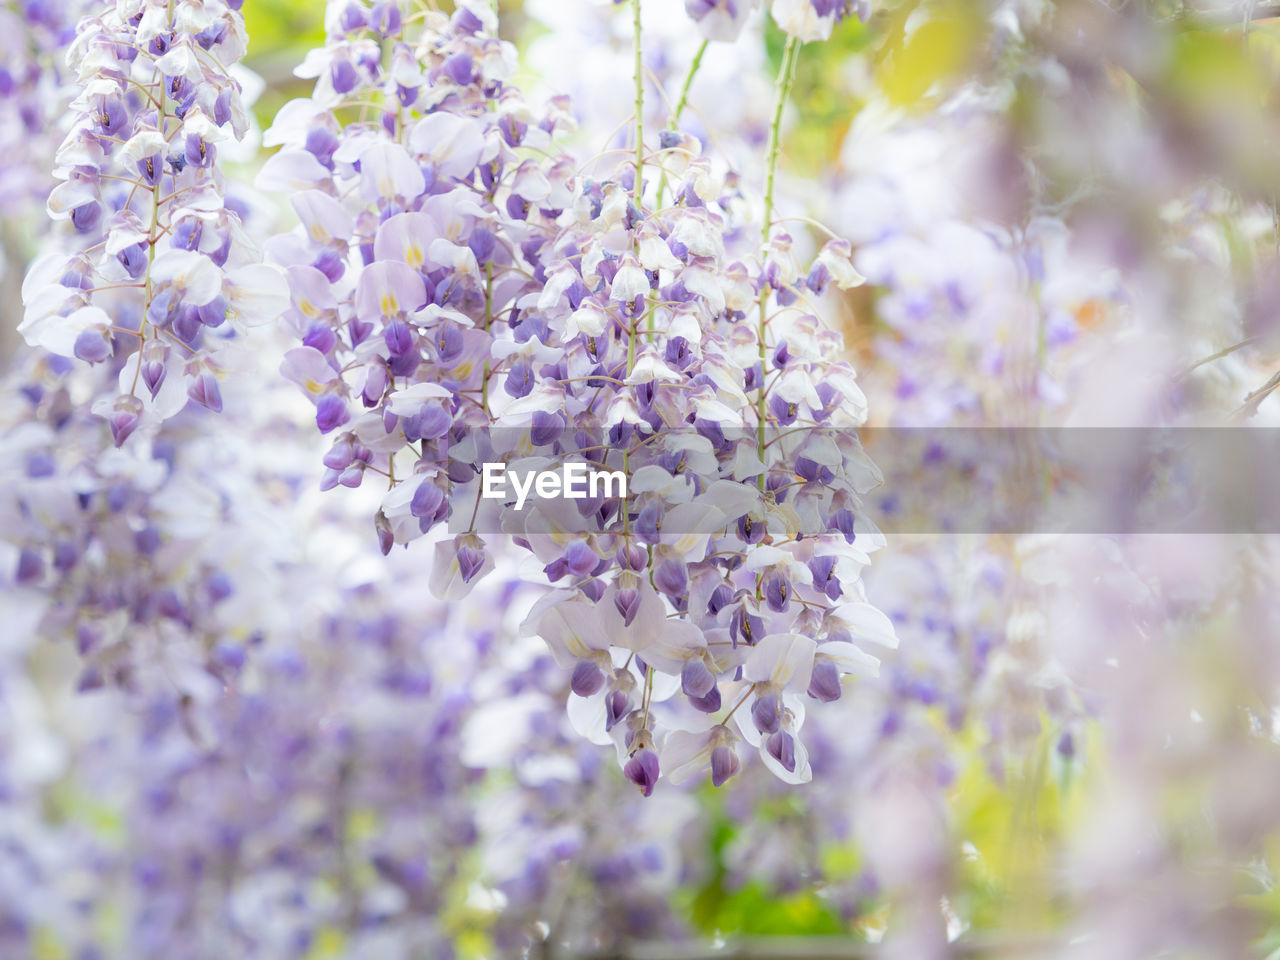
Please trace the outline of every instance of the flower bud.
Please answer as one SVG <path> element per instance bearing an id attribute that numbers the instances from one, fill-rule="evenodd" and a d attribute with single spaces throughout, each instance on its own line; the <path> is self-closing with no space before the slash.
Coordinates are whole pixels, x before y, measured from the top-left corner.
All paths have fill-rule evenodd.
<path id="1" fill-rule="evenodd" d="M 627 763 L 624 768 L 624 775 L 641 790 L 645 797 L 651 796 L 660 775 L 658 756 L 652 750 L 645 748 L 636 752 Z"/>

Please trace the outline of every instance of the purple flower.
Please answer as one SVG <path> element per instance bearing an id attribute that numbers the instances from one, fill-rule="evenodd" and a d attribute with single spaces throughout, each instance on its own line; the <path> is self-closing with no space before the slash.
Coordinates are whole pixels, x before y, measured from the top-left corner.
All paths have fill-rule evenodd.
<path id="1" fill-rule="evenodd" d="M 584 577 L 594 572 L 600 561 L 599 556 L 583 541 L 574 541 L 566 548 L 564 556 L 568 570 L 573 576 Z"/>
<path id="2" fill-rule="evenodd" d="M 126 247 L 117 254 L 117 258 L 130 277 L 135 280 L 141 277 L 145 272 L 147 264 L 146 244 L 140 243 Z"/>
<path id="3" fill-rule="evenodd" d="M 108 421 L 115 446 L 120 447 L 139 425 L 142 409 L 142 404 L 137 398 L 130 396 L 122 396 L 116 400 L 108 417 Z"/>
<path id="4" fill-rule="evenodd" d="M 855 517 L 851 510 L 842 507 L 834 513 L 829 522 L 831 527 L 842 535 L 847 543 L 853 543 L 856 536 L 854 531 Z"/>
<path id="5" fill-rule="evenodd" d="M 76 339 L 74 346 L 74 353 L 76 357 L 90 363 L 100 363 L 109 357 L 112 351 L 110 338 L 103 330 L 90 328 L 81 332 Z"/>
<path id="6" fill-rule="evenodd" d="M 231 315 L 257 323 L 277 316 L 279 278 L 273 269 L 253 264 L 254 251 L 237 246 L 247 206 L 226 195 L 213 141 L 245 135 L 249 126 L 237 83 L 227 80 L 234 58 L 241 53 L 243 24 L 235 6 L 218 5 L 175 22 L 142 13 L 130 18 L 83 16 L 76 31 L 68 31 L 64 16 L 81 12 L 81 3 L 47 4 L 31 0 L 23 5 L 58 41 L 69 45 L 69 73 L 49 77 L 51 90 L 83 78 L 90 90 L 119 89 L 80 96 L 59 157 L 69 153 L 72 162 L 60 161 L 47 209 L 55 219 L 69 220 L 71 229 L 50 240 L 66 256 L 63 273 L 78 275 L 83 309 L 107 311 L 114 325 L 145 333 L 139 320 L 191 346 L 193 368 L 205 362 L 209 349 L 201 344 L 201 326 L 218 327 Z M 56 278 L 32 275 L 27 282 L 31 343 L 48 343 L 41 331 L 60 322 L 62 304 L 42 295 Z M 128 360 L 158 402 L 146 407 L 158 422 L 180 411 L 164 401 L 159 389 L 164 373 L 152 355 Z M 110 420 L 114 440 L 120 444 L 137 428 L 137 412 L 99 397 L 88 402 Z M 103 363 L 123 339 L 96 344 L 88 335 L 60 348 L 90 363 Z M 140 336 L 135 344 L 143 351 L 154 337 Z M 213 394 L 197 385 L 195 393 L 209 399 Z M 126 92 L 121 77 L 135 77 Z M 113 282 L 124 273 L 135 283 Z M 126 189 L 131 181 L 143 189 Z"/>
<path id="7" fill-rule="evenodd" d="M 74 208 L 71 214 L 71 221 L 76 230 L 81 233 L 88 233 L 92 231 L 100 224 L 102 216 L 102 205 L 95 201 L 91 201 Z"/>
<path id="8" fill-rule="evenodd" d="M 836 556 L 816 556 L 807 563 L 813 577 L 813 586 L 824 593 L 832 601 L 839 599 L 843 591 L 839 578 L 835 576 L 836 564 Z"/>
<path id="9" fill-rule="evenodd" d="M 696 696 L 689 696 L 690 705 L 701 712 L 711 714 L 719 712 L 723 705 L 722 698 L 718 687 L 713 686 L 706 695 L 700 697 Z"/>
<path id="10" fill-rule="evenodd" d="M 802 695 L 814 672 L 811 648 L 760 671 L 758 652 L 775 655 L 779 639 L 834 635 L 842 628 L 831 604 L 864 561 L 838 565 L 840 531 L 791 529 L 860 505 L 854 494 L 829 489 L 835 478 L 866 469 L 834 439 L 766 438 L 812 414 L 848 428 L 862 421 L 861 399 L 838 355 L 838 338 L 815 317 L 787 307 L 804 275 L 782 233 L 756 244 L 738 183 L 721 188 L 691 135 L 658 136 L 674 204 L 656 210 L 657 170 L 601 161 L 584 177 L 582 163 L 558 146 L 572 113 L 562 98 L 536 109 L 525 104 L 503 65 L 507 52 L 479 6 L 444 17 L 403 19 L 401 7 L 378 2 L 367 19 L 374 32 L 395 38 L 385 68 L 356 15 L 335 10 L 340 24 L 320 53 L 316 98 L 277 125 L 284 147 L 268 164 L 284 192 L 304 186 L 294 203 L 303 227 L 281 240 L 277 250 L 291 260 L 289 325 L 305 343 L 290 354 L 287 375 L 312 397 L 358 395 L 366 411 L 351 426 L 378 454 L 357 460 L 343 439 L 326 454 L 323 487 L 358 486 L 368 466 L 395 478 L 374 523 L 383 551 L 421 535 L 450 513 L 443 484 L 474 507 L 474 525 L 510 533 L 510 550 L 531 555 L 555 591 L 535 603 L 526 627 L 544 640 L 575 694 L 604 701 L 595 738 L 611 730 L 635 760 L 654 748 L 649 722 L 667 723 L 670 711 L 638 710 L 640 699 L 677 686 L 684 705 L 707 714 L 724 710 L 717 678 L 756 683 L 755 716 L 796 737 L 796 712 L 781 699 Z M 589 494 L 548 518 L 554 499 L 523 510 L 479 497 L 483 465 L 518 455 L 575 456 L 626 473 L 633 490 Z M 437 542 L 430 580 L 435 595 L 459 600 L 492 568 L 498 547 L 476 532 Z M 735 34 L 754 5 L 736 0 L 690 4 L 704 35 Z M 355 123 L 334 71 L 344 62 L 387 108 Z M 789 769 L 762 747 L 769 769 L 794 783 L 809 777 L 803 745 L 797 740 Z M 716 754 L 720 781 L 738 768 L 733 750 Z M 704 771 L 716 745 L 695 750 Z M 510 149 L 534 140 L 538 149 L 518 157 Z M 842 248 L 824 254 L 832 261 L 852 255 Z"/>
<path id="11" fill-rule="evenodd" d="M 359 75 L 354 65 L 348 60 L 344 58 L 339 58 L 334 60 L 330 67 L 330 81 L 335 91 L 341 94 L 350 93 L 359 83 Z"/>
<path id="12" fill-rule="evenodd" d="M 691 659 L 685 663 L 681 673 L 681 687 L 685 694 L 692 698 L 703 698 L 715 687 L 715 677 L 702 660 L 698 659 Z"/>
<path id="13" fill-rule="evenodd" d="M 785 770 L 793 773 L 796 768 L 796 756 L 795 741 L 791 734 L 784 731 L 779 731 L 771 734 L 765 739 L 766 748 Z"/>
<path id="14" fill-rule="evenodd" d="M 824 702 L 831 702 L 839 699 L 842 692 L 839 672 L 834 663 L 823 659 L 819 659 L 815 661 L 807 691 L 811 697 Z"/>
<path id="15" fill-rule="evenodd" d="M 483 551 L 476 547 L 468 545 L 463 545 L 458 549 L 457 560 L 461 573 L 463 583 L 469 583 L 473 577 L 477 574 L 484 564 L 485 558 Z"/>
<path id="16" fill-rule="evenodd" d="M 97 112 L 97 122 L 103 134 L 114 137 L 119 135 L 124 129 L 128 121 L 128 112 L 122 100 L 117 96 L 100 97 Z"/>
<path id="17" fill-rule="evenodd" d="M 639 610 L 640 594 L 638 588 L 621 588 L 614 595 L 614 603 L 618 613 L 622 617 L 625 626 L 631 626 Z"/>
<path id="18" fill-rule="evenodd" d="M 738 773 L 740 766 L 736 753 L 731 746 L 719 745 L 712 750 L 711 759 L 712 782 L 714 786 L 718 787 Z"/>
<path id="19" fill-rule="evenodd" d="M 327 394 L 319 398 L 316 405 L 316 418 L 317 426 L 321 433 L 327 433 L 338 427 L 350 421 L 350 415 L 346 402 L 341 397 L 331 394 Z"/>
<path id="20" fill-rule="evenodd" d="M 214 412 L 222 412 L 222 397 L 216 376 L 210 370 L 201 370 L 196 375 L 188 387 L 187 394 L 190 399 Z"/>
<path id="21" fill-rule="evenodd" d="M 456 84 L 465 85 L 474 82 L 475 74 L 472 58 L 467 53 L 457 53 L 447 59 L 442 67 L 444 71 Z"/>
<path id="22" fill-rule="evenodd" d="M 775 733 L 779 728 L 779 700 L 777 694 L 771 691 L 756 696 L 751 705 L 751 716 L 756 729 L 765 734 Z"/>
<path id="23" fill-rule="evenodd" d="M 214 146 L 197 133 L 187 134 L 185 140 L 184 157 L 187 164 L 198 167 L 207 167 L 213 164 L 216 153 Z"/>
<path id="24" fill-rule="evenodd" d="M 590 661 L 582 660 L 577 663 L 573 670 L 571 680 L 571 687 L 574 693 L 582 697 L 588 697 L 600 690 L 605 681 L 605 676 L 596 664 Z"/>
<path id="25" fill-rule="evenodd" d="M 763 582 L 763 589 L 765 598 L 770 608 L 779 613 L 786 611 L 790 603 L 790 586 L 784 574 L 779 571 L 774 571 L 765 575 Z"/>
<path id="26" fill-rule="evenodd" d="M 527 361 L 522 359 L 512 365 L 503 384 L 505 392 L 514 398 L 521 398 L 529 395 L 534 385 L 534 376 L 532 368 Z"/>
<path id="27" fill-rule="evenodd" d="M 14 577 L 15 582 L 22 586 L 32 585 L 43 578 L 45 570 L 45 563 L 41 555 L 29 548 L 23 548 L 19 554 Z"/>
<path id="28" fill-rule="evenodd" d="M 340 28 L 346 33 L 352 33 L 366 26 L 366 18 L 364 10 L 356 4 L 348 4 L 343 10 L 339 20 Z"/>
<path id="29" fill-rule="evenodd" d="M 606 730 L 611 729 L 620 720 L 631 712 L 631 704 L 629 694 L 624 690 L 616 689 L 609 692 L 605 698 L 606 712 Z"/>
<path id="30" fill-rule="evenodd" d="M 635 753 L 628 761 L 624 769 L 624 775 L 639 788 L 645 797 L 651 796 L 660 774 L 658 755 L 648 748 L 643 748 Z"/>
<path id="31" fill-rule="evenodd" d="M 388 37 L 399 32 L 401 28 L 402 18 L 398 3 L 387 0 L 383 0 L 383 2 L 375 3 L 370 11 L 368 21 L 371 28 L 384 37 Z"/>
<path id="32" fill-rule="evenodd" d="M 686 565 L 677 559 L 667 559 L 658 564 L 654 576 L 655 585 L 659 591 L 673 597 L 680 597 L 686 595 L 688 582 Z"/>

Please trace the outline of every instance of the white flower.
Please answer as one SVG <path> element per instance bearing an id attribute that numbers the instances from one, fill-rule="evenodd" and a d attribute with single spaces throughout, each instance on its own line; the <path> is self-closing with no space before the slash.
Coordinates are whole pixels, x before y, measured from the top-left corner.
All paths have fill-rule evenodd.
<path id="1" fill-rule="evenodd" d="M 135 162 L 160 154 L 167 150 L 169 145 L 162 134 L 155 130 L 148 129 L 137 133 L 126 142 L 121 149 L 121 154 L 130 161 Z"/>
<path id="2" fill-rule="evenodd" d="M 891 620 L 881 611 L 869 603 L 861 602 L 841 604 L 830 615 L 845 624 L 851 639 L 872 642 L 891 649 L 896 649 L 899 642 Z"/>
<path id="3" fill-rule="evenodd" d="M 265 192 L 286 193 L 312 189 L 316 184 L 327 181 L 330 177 L 330 171 L 320 163 L 312 153 L 303 149 L 286 147 L 268 158 L 263 164 L 254 180 L 254 188 Z"/>
<path id="4" fill-rule="evenodd" d="M 654 353 L 647 351 L 636 359 L 632 372 L 626 379 L 625 383 L 633 385 L 655 382 L 679 383 L 684 381 L 685 377 L 679 372 L 674 370 L 663 360 Z"/>
<path id="5" fill-rule="evenodd" d="M 405 149 L 398 144 L 378 140 L 366 147 L 359 155 L 361 174 L 367 200 L 382 198 L 391 199 L 398 196 L 410 199 L 420 196 L 426 187 L 422 170 Z M 329 175 L 326 169 L 325 178 Z"/>
<path id="6" fill-rule="evenodd" d="M 436 542 L 429 581 L 429 590 L 439 599 L 452 602 L 465 598 L 471 591 L 495 566 L 494 558 L 486 551 L 481 565 L 469 578 L 464 579 L 459 557 L 460 550 L 471 546 L 472 542 L 478 543 L 478 539 L 472 535 L 463 535 L 459 537 Z"/>
<path id="7" fill-rule="evenodd" d="M 229 302 L 228 317 L 231 321 L 245 327 L 262 326 L 276 322 L 289 307 L 288 285 L 278 267 L 266 264 L 249 264 L 231 270 L 226 274 L 223 288 Z"/>
<path id="8" fill-rule="evenodd" d="M 425 155 L 433 161 L 440 177 L 455 179 L 467 177 L 480 161 L 486 145 L 482 126 L 474 119 L 443 111 L 430 114 L 416 124 L 409 132 L 409 144 L 417 153 Z"/>
<path id="9" fill-rule="evenodd" d="M 847 240 L 833 240 L 824 245 L 816 260 L 825 267 L 839 288 L 845 290 L 865 284 L 867 280 L 854 267 L 852 261 L 852 248 Z"/>
<path id="10" fill-rule="evenodd" d="M 643 269 L 634 256 L 627 254 L 622 257 L 611 286 L 611 299 L 623 303 L 629 303 L 640 297 L 647 296 L 650 290 L 649 281 Z"/>
<path id="11" fill-rule="evenodd" d="M 570 315 L 565 327 L 565 337 L 573 337 L 580 334 L 592 337 L 597 337 L 603 334 L 607 328 L 610 318 L 607 313 L 592 301 L 584 300 L 577 311 Z"/>
<path id="12" fill-rule="evenodd" d="M 767 636 L 760 640 L 749 653 L 743 666 L 743 677 L 749 681 L 768 684 L 778 689 L 803 689 L 808 685 L 817 644 L 812 638 L 792 633 L 780 633 Z"/>
<path id="13" fill-rule="evenodd" d="M 774 0 L 771 11 L 774 20 L 782 31 L 803 42 L 825 41 L 830 38 L 834 26 L 835 18 L 834 12 L 825 16 L 819 16 L 810 0 Z"/>
<path id="14" fill-rule="evenodd" d="M 29 313 L 17 328 L 29 345 L 43 348 L 60 356 L 73 357 L 75 343 L 80 334 L 93 327 L 108 328 L 111 322 L 109 316 L 101 309 L 91 306 L 80 308 L 65 316 L 54 313 L 39 315 Z"/>
<path id="15" fill-rule="evenodd" d="M 201 64 L 189 40 L 181 36 L 162 57 L 156 60 L 156 67 L 166 76 L 180 76 L 193 83 L 200 83 L 204 79 Z"/>
<path id="16" fill-rule="evenodd" d="M 655 270 L 664 269 L 674 271 L 678 270 L 684 265 L 672 253 L 667 243 L 661 237 L 651 236 L 641 240 L 638 246 L 639 263 L 647 270 Z"/>
<path id="17" fill-rule="evenodd" d="M 157 284 L 173 286 L 179 292 L 184 303 L 199 305 L 209 304 L 221 292 L 223 279 L 220 271 L 210 258 L 195 251 L 169 249 L 156 258 L 151 268 L 151 278 Z"/>

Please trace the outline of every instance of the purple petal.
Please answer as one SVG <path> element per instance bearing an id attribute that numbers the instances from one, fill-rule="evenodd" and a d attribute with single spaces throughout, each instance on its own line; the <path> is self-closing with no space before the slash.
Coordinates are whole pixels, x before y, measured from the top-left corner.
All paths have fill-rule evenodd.
<path id="1" fill-rule="evenodd" d="M 624 769 L 625 776 L 640 788 L 646 798 L 650 796 L 660 776 L 658 756 L 652 751 L 646 748 L 639 751 L 628 761 Z"/>

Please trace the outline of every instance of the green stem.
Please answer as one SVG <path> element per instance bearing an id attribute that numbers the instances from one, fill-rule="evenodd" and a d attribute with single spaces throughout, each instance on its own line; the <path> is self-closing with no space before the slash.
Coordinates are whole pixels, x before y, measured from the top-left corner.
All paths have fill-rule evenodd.
<path id="1" fill-rule="evenodd" d="M 485 264 L 485 301 L 484 330 L 486 334 L 491 330 L 493 316 L 493 276 L 492 261 Z M 486 414 L 490 413 L 488 397 L 489 383 L 492 374 L 491 361 L 486 359 L 484 366 L 482 385 L 482 406 Z"/>
<path id="2" fill-rule="evenodd" d="M 772 218 L 774 187 L 777 162 L 780 149 L 780 127 L 783 110 L 793 85 L 801 42 L 792 36 L 788 38 L 779 72 L 777 96 L 769 134 L 766 158 L 766 186 L 764 200 L 764 213 L 762 225 L 762 241 L 768 242 Z"/>
<path id="3" fill-rule="evenodd" d="M 701 65 L 702 60 L 709 44 L 709 40 L 704 40 L 695 55 L 687 72 L 678 101 L 672 113 L 669 123 L 669 129 L 677 132 L 680 119 L 688 102 L 693 81 Z M 667 184 L 667 174 L 664 166 L 658 185 L 655 204 L 657 209 L 661 209 Z"/>
<path id="4" fill-rule="evenodd" d="M 637 210 L 641 210 L 643 189 L 642 177 L 644 161 L 643 140 L 643 107 L 644 101 L 643 78 L 641 9 L 641 0 L 632 0 L 634 30 L 633 35 L 634 62 L 635 116 L 634 146 L 635 150 L 633 196 Z M 632 371 L 634 364 L 637 322 L 633 320 L 629 329 L 629 340 L 627 370 L 629 376 Z M 636 236 L 634 232 L 631 237 L 633 252 L 637 249 Z"/>
<path id="5" fill-rule="evenodd" d="M 801 42 L 793 36 L 788 38 L 779 72 L 776 104 L 769 134 L 766 158 L 766 175 L 761 237 L 761 264 L 763 269 L 764 249 L 769 240 L 773 211 L 775 177 L 780 147 L 780 128 L 783 109 L 793 85 Z M 761 379 L 757 404 L 758 422 L 757 439 L 759 458 L 763 461 L 765 448 L 766 396 L 764 371 L 766 356 L 767 288 L 762 288 L 759 296 L 758 347 Z M 766 487 L 766 478 L 763 472 L 758 477 L 758 487 L 763 492 Z"/>
<path id="6" fill-rule="evenodd" d="M 635 182 L 633 188 L 633 196 L 637 207 L 641 207 L 642 193 L 643 145 L 643 109 L 644 105 L 642 47 L 641 0 L 632 0 L 634 33 L 633 46 L 634 51 L 635 125 L 634 145 L 635 153 Z"/>
<path id="7" fill-rule="evenodd" d="M 709 40 L 704 40 L 693 58 L 670 122 L 670 129 L 674 130 L 678 129 L 678 123 L 688 102 L 692 83 L 700 67 L 704 55 L 709 45 Z"/>
<path id="8" fill-rule="evenodd" d="M 641 0 L 632 0 L 633 18 L 633 69 L 635 96 L 634 136 L 635 164 L 633 196 L 637 210 L 642 209 L 644 152 L 643 143 L 644 121 L 643 109 L 644 105 L 642 43 Z M 633 318 L 629 326 L 627 372 L 629 377 L 634 368 L 637 318 Z M 623 521 L 624 535 L 629 535 L 629 509 L 624 499 L 620 506 Z M 629 475 L 629 451 L 623 451 L 623 473 Z M 636 246 L 636 237 L 633 231 L 632 238 L 633 251 Z"/>

